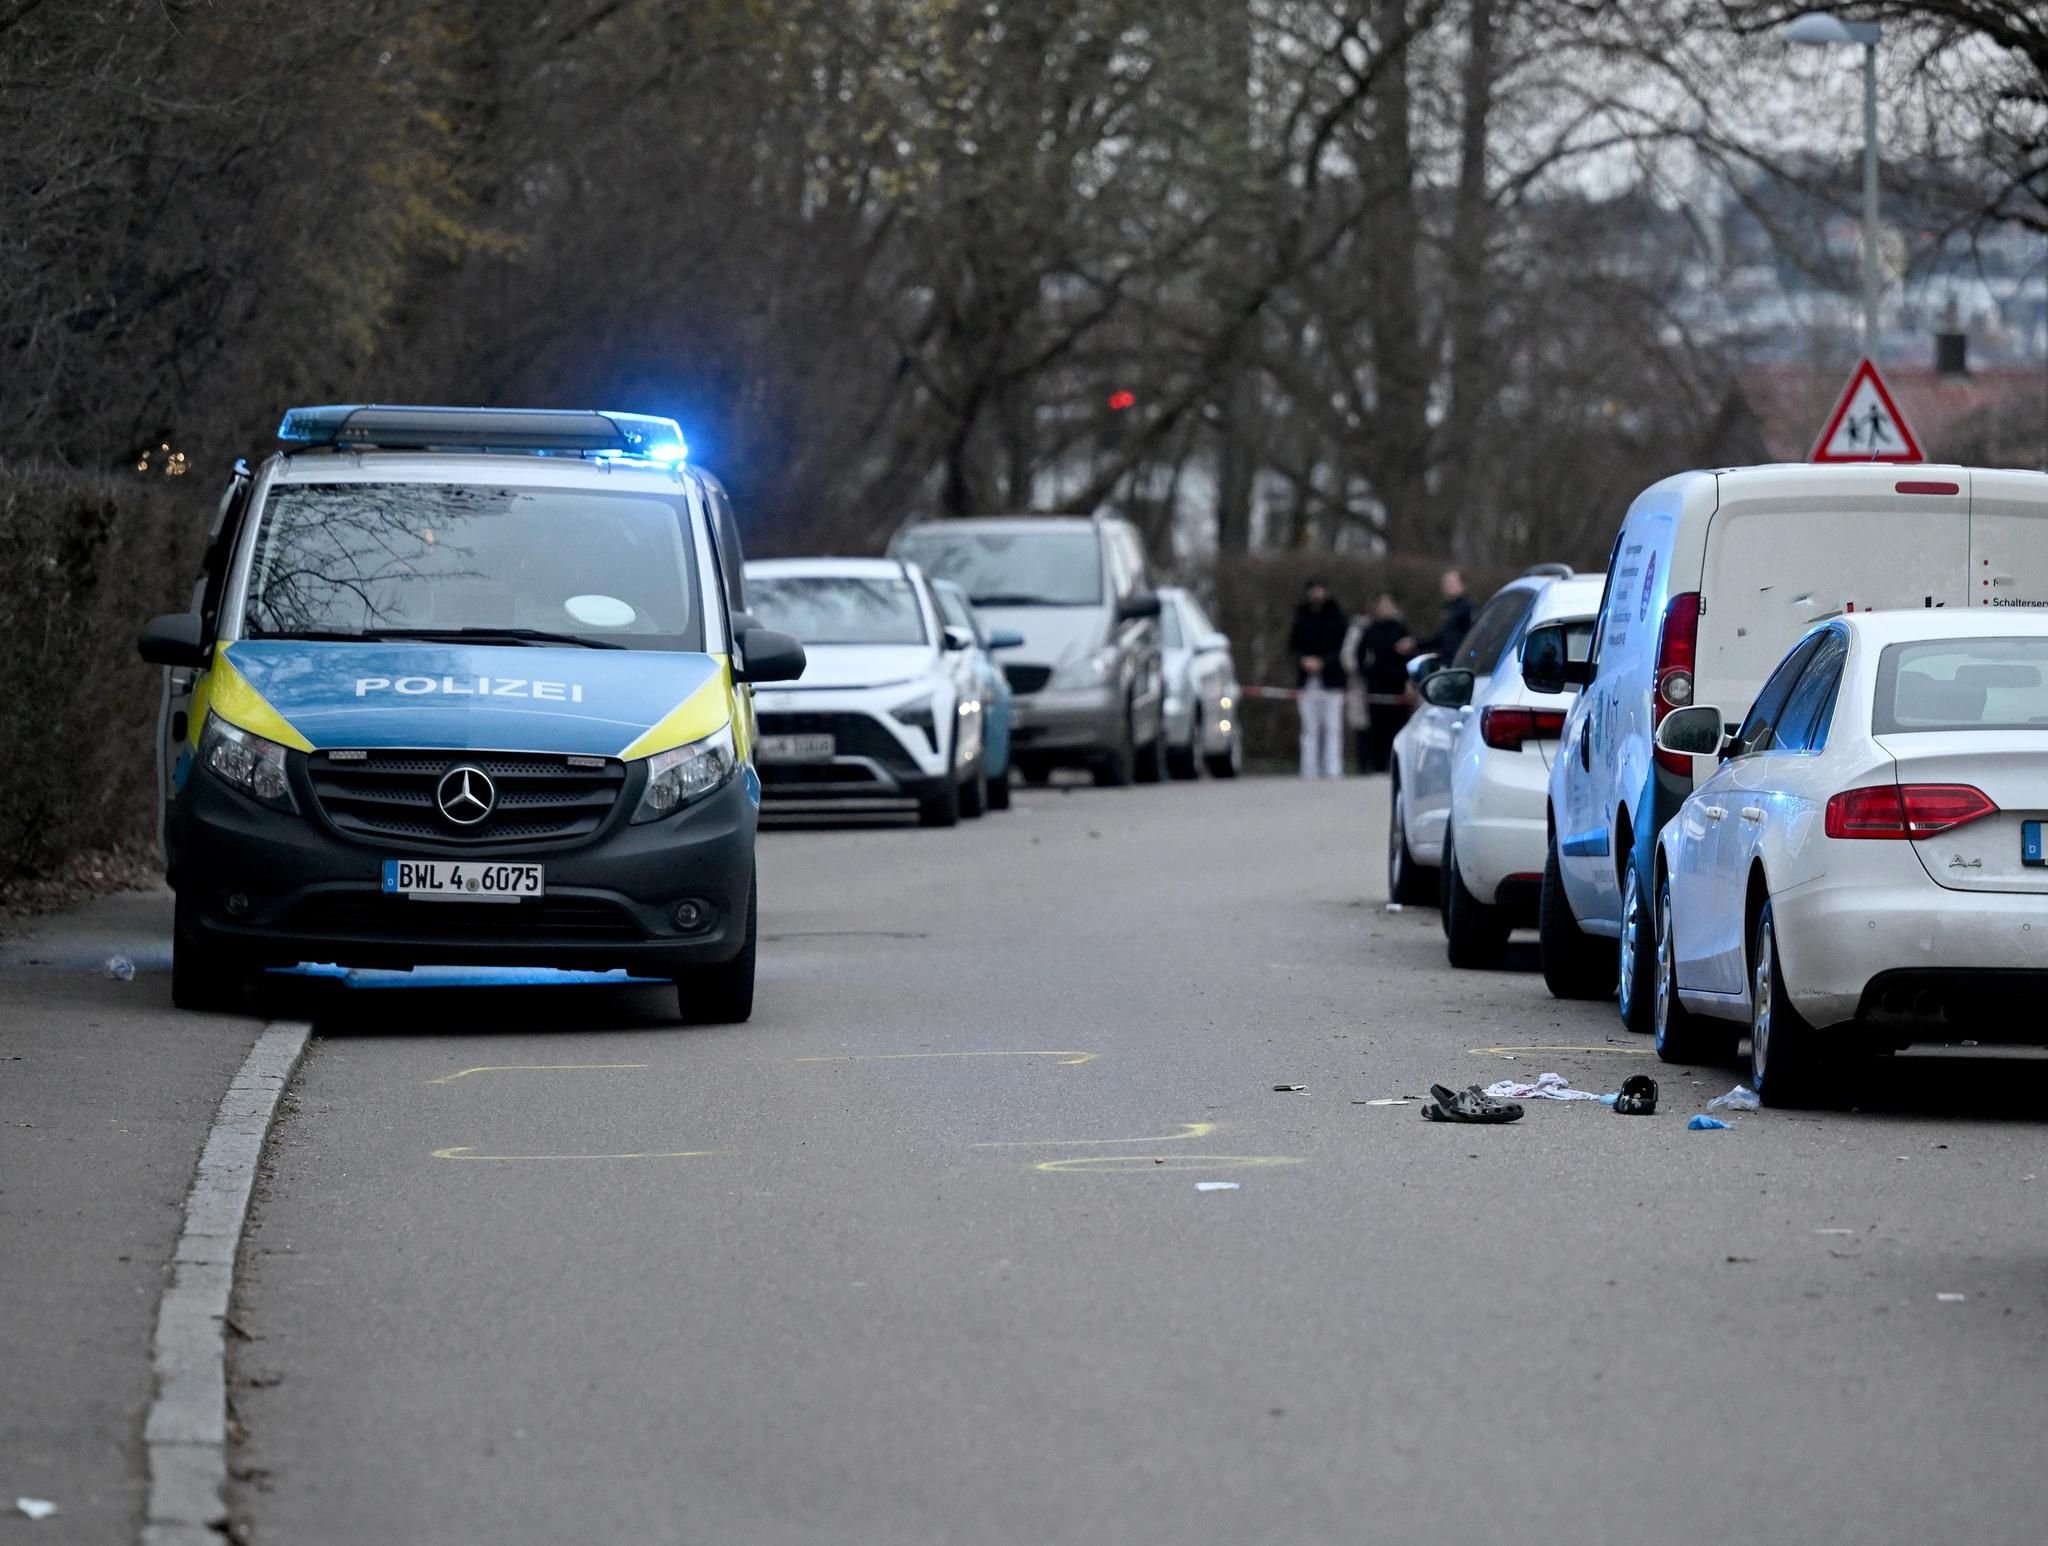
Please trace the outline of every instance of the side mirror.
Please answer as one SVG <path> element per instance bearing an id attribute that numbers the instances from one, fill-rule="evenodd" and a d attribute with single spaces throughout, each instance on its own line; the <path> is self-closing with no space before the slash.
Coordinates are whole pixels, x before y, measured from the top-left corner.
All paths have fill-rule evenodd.
<path id="1" fill-rule="evenodd" d="M 799 680 L 807 665 L 806 652 L 801 642 L 788 634 L 755 626 L 741 634 L 741 649 L 745 667 L 739 677 L 750 685 Z"/>
<path id="2" fill-rule="evenodd" d="M 1148 592 L 1137 592 L 1122 598 L 1117 604 L 1116 615 L 1119 621 L 1127 621 L 1158 618 L 1162 611 L 1162 602 L 1156 594 Z"/>
<path id="3" fill-rule="evenodd" d="M 942 648 L 948 652 L 959 652 L 972 648 L 975 641 L 970 631 L 957 625 L 948 625 L 943 628 L 941 638 Z"/>
<path id="4" fill-rule="evenodd" d="M 1406 667 L 1407 678 L 1411 684 L 1418 684 L 1440 668 L 1438 655 L 1434 653 L 1427 653 L 1412 657 Z"/>
<path id="5" fill-rule="evenodd" d="M 195 612 L 158 616 L 146 624 L 140 636 L 138 647 L 141 658 L 148 664 L 177 668 L 196 668 L 205 664 L 207 651 L 203 636 L 201 619 Z"/>
<path id="6" fill-rule="evenodd" d="M 1469 706 L 1472 700 L 1476 679 L 1472 671 L 1460 668 L 1448 668 L 1434 672 L 1421 682 L 1419 692 L 1424 701 L 1433 706 L 1448 709 L 1461 709 Z"/>
<path id="7" fill-rule="evenodd" d="M 1198 653 L 1229 653 L 1231 649 L 1231 641 L 1228 635 L 1219 631 L 1213 631 L 1199 637 L 1196 641 L 1195 648 Z"/>
<path id="8" fill-rule="evenodd" d="M 1699 756 L 1717 756 L 1722 752 L 1727 740 L 1724 720 L 1718 707 L 1690 706 L 1668 712 L 1656 731 L 1655 743 L 1658 750 L 1672 753 Z"/>
<path id="9" fill-rule="evenodd" d="M 1524 683 L 1531 691 L 1548 694 L 1560 694 L 1588 685 L 1592 679 L 1592 665 L 1586 661 L 1573 661 L 1569 657 L 1567 628 L 1562 624 L 1547 624 L 1530 630 L 1524 640 L 1520 656 Z"/>
<path id="10" fill-rule="evenodd" d="M 998 629 L 991 632 L 988 637 L 988 649 L 992 651 L 1011 649 L 1023 647 L 1027 641 L 1021 633 L 1013 629 Z"/>

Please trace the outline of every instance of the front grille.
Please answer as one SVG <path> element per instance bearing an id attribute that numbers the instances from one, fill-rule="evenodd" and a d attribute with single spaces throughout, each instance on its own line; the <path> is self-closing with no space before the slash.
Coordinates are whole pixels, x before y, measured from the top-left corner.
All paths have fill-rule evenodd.
<path id="1" fill-rule="evenodd" d="M 292 909 L 285 926 L 292 932 L 325 938 L 463 941 L 635 941 L 647 937 L 631 916 L 617 905 L 596 898 L 548 896 L 511 903 L 474 903 L 415 900 L 365 892 L 338 892 L 310 896 Z"/>
<path id="2" fill-rule="evenodd" d="M 757 713 L 760 734 L 765 735 L 830 734 L 834 739 L 837 756 L 867 758 L 894 772 L 914 776 L 919 772 L 912 758 L 890 732 L 870 716 L 855 713 L 770 711 Z M 764 782 L 772 782 L 771 770 L 779 768 L 803 769 L 807 781 L 823 781 L 828 764 L 769 764 L 759 768 Z"/>
<path id="3" fill-rule="evenodd" d="M 568 841 L 595 833 L 620 799 L 626 777 L 625 763 L 609 758 L 596 767 L 575 766 L 561 754 L 370 751 L 343 761 L 330 751 L 308 756 L 308 772 L 319 808 L 338 830 L 350 836 L 399 839 L 459 846 Z M 442 777 L 457 767 L 477 768 L 491 780 L 496 798 L 491 814 L 471 827 L 449 821 L 436 802 Z"/>
<path id="4" fill-rule="evenodd" d="M 1036 693 L 1044 688 L 1051 678 L 1052 671 L 1050 667 L 1038 665 L 1010 664 L 1004 666 L 1005 675 L 1013 691 L 1020 694 Z"/>

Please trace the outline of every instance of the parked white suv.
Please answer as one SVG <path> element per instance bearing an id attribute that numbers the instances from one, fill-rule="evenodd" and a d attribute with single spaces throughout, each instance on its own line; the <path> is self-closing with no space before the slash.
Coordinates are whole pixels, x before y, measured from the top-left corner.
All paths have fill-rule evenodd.
<path id="1" fill-rule="evenodd" d="M 1452 663 L 1425 662 L 1420 688 L 1423 704 L 1394 739 L 1393 821 L 1390 836 L 1390 885 L 1399 900 L 1419 900 L 1430 887 L 1438 893 L 1452 965 L 1463 967 L 1497 967 L 1512 929 L 1535 925 L 1547 839 L 1545 811 L 1550 767 L 1569 705 L 1561 694 L 1536 692 L 1523 680 L 1519 646 L 1530 628 L 1563 626 L 1578 658 L 1585 658 L 1603 581 L 1564 574 L 1537 572 L 1512 582 L 1486 604 Z"/>
<path id="2" fill-rule="evenodd" d="M 927 580 L 914 566 L 881 558 L 821 558 L 762 561 L 746 564 L 748 610 L 754 620 L 806 641 L 810 666 L 801 682 L 756 693 L 756 761 L 765 797 L 772 800 L 911 799 L 926 826 L 949 827 L 986 809 L 981 691 L 973 679 L 972 635 L 947 627 Z"/>
<path id="3" fill-rule="evenodd" d="M 1544 976 L 1558 997 L 1597 998 L 1619 990 L 1622 1018 L 1635 1031 L 1653 1030 L 1652 858 L 1658 833 L 1715 761 L 1657 749 L 1654 736 L 1667 713 L 1697 703 L 1714 705 L 1738 723 L 1787 649 L 1815 622 L 1838 614 L 1907 608 L 2036 608 L 2048 606 L 2048 475 L 1940 465 L 1768 465 L 1681 474 L 1654 485 L 1636 498 L 1613 548 L 1590 661 L 1569 661 L 1562 628 L 1532 629 L 1524 645 L 1524 676 L 1532 687 L 1584 687 L 1569 713 L 1549 789 L 1550 840 L 1540 911 Z"/>

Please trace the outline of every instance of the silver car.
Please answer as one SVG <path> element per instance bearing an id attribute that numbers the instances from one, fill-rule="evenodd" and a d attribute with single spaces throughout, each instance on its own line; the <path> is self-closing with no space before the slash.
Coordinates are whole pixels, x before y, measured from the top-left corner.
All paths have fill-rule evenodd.
<path id="1" fill-rule="evenodd" d="M 1204 767 L 1216 778 L 1237 777 L 1243 758 L 1239 686 L 1228 636 L 1217 629 L 1192 593 L 1174 586 L 1159 590 L 1165 701 L 1166 758 L 1170 773 L 1177 779 L 1196 779 Z"/>
<path id="2" fill-rule="evenodd" d="M 1165 748 L 1158 595 L 1153 591 L 1139 532 L 1122 519 L 1037 516 L 937 520 L 907 525 L 891 544 L 891 556 L 958 585 L 988 628 L 1016 631 L 1024 642 L 1006 654 L 1004 670 L 1013 691 L 1013 762 L 1030 783 L 1044 783 L 1055 766 L 1086 767 L 1101 785 L 1156 782 L 1164 776 Z"/>

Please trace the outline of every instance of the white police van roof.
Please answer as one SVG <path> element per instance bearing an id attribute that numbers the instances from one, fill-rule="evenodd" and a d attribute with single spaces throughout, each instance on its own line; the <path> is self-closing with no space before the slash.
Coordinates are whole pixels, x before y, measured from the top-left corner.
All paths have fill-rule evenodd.
<path id="1" fill-rule="evenodd" d="M 671 419 L 642 414 L 591 410 L 473 408 L 424 405 L 335 404 L 292 408 L 284 414 L 276 438 L 293 449 L 452 451 L 473 453 L 581 457 L 630 457 L 671 465 L 686 460 L 689 450 L 678 425 Z"/>

